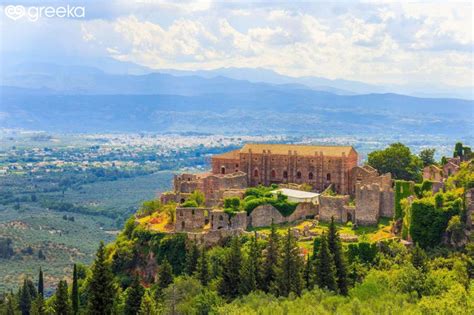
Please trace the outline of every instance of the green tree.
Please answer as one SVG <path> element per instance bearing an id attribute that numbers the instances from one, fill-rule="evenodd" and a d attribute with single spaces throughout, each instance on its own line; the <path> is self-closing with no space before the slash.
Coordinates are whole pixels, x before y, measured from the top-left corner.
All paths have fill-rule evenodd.
<path id="1" fill-rule="evenodd" d="M 418 181 L 421 179 L 420 172 L 423 164 L 419 157 L 415 155 L 412 155 L 410 149 L 406 146 L 400 143 L 395 143 L 383 150 L 379 150 L 369 153 L 368 158 L 368 164 L 376 169 L 381 173 L 386 173 L 390 172 L 395 179 L 400 179 Z"/>
<path id="2" fill-rule="evenodd" d="M 282 252 L 281 267 L 279 276 L 278 285 L 280 295 L 287 296 L 292 292 L 300 295 L 303 288 L 303 261 L 300 255 L 300 252 L 295 239 L 290 229 L 288 229 L 283 245 Z"/>
<path id="3" fill-rule="evenodd" d="M 188 201 L 189 200 L 195 201 L 198 207 L 204 207 L 205 205 L 206 199 L 205 201 L 205 196 L 201 191 L 197 190 L 194 190 L 189 197 Z"/>
<path id="4" fill-rule="evenodd" d="M 274 286 L 277 279 L 279 258 L 280 252 L 280 242 L 279 237 L 276 231 L 276 227 L 272 220 L 271 230 L 264 257 L 263 265 L 262 288 L 265 292 L 271 291 Z"/>
<path id="5" fill-rule="evenodd" d="M 328 233 L 328 245 L 329 251 L 333 256 L 336 272 L 337 283 L 339 291 L 342 295 L 347 295 L 348 291 L 347 268 L 343 253 L 342 244 L 338 234 L 334 220 L 334 217 L 332 217 Z"/>
<path id="6" fill-rule="evenodd" d="M 210 280 L 209 262 L 206 251 L 205 247 L 203 245 L 201 254 L 198 261 L 197 270 L 196 275 L 197 273 L 197 277 L 203 286 L 207 286 Z"/>
<path id="7" fill-rule="evenodd" d="M 32 296 L 29 289 L 28 282 L 29 280 L 25 279 L 23 283 L 23 285 L 20 289 L 19 296 L 19 305 L 22 315 L 29 315 L 32 301 Z"/>
<path id="8" fill-rule="evenodd" d="M 186 254 L 185 270 L 188 275 L 192 275 L 196 271 L 199 257 L 199 249 L 195 241 L 193 241 L 189 247 Z"/>
<path id="9" fill-rule="evenodd" d="M 461 142 L 457 142 L 455 145 L 455 148 L 453 153 L 453 157 L 462 157 L 463 155 L 463 144 Z"/>
<path id="10" fill-rule="evenodd" d="M 39 270 L 38 283 L 38 294 L 43 297 L 44 297 L 44 287 L 43 272 L 41 266 Z"/>
<path id="11" fill-rule="evenodd" d="M 315 262 L 316 274 L 316 282 L 319 287 L 323 289 L 327 289 L 333 291 L 337 291 L 336 270 L 334 260 L 329 250 L 327 238 L 324 233 L 321 237 L 321 242 L 319 251 Z"/>
<path id="12" fill-rule="evenodd" d="M 419 156 L 422 162 L 424 167 L 435 164 L 434 156 L 435 150 L 434 148 L 428 148 L 420 151 Z"/>
<path id="13" fill-rule="evenodd" d="M 139 278 L 138 276 L 135 276 L 130 286 L 127 290 L 127 295 L 124 310 L 124 314 L 129 315 L 134 315 L 138 313 L 141 305 L 142 299 L 144 293 L 144 289 L 140 283 Z"/>
<path id="14" fill-rule="evenodd" d="M 172 267 L 168 260 L 164 259 L 159 269 L 158 276 L 158 287 L 161 291 L 162 290 L 168 287 L 173 281 L 173 272 Z"/>
<path id="15" fill-rule="evenodd" d="M 57 289 L 55 294 L 54 305 L 54 311 L 56 315 L 67 315 L 71 314 L 71 308 L 69 300 L 67 282 L 64 280 L 60 280 L 62 281 L 59 281 Z"/>
<path id="16" fill-rule="evenodd" d="M 234 298 L 239 295 L 239 291 L 241 280 L 240 275 L 240 271 L 242 264 L 242 259 L 241 246 L 240 241 L 238 237 L 233 237 L 231 241 L 230 249 L 225 258 L 222 273 L 222 278 L 219 283 L 218 290 L 220 295 L 229 298 Z"/>
<path id="17" fill-rule="evenodd" d="M 146 290 L 143 296 L 138 313 L 140 315 L 154 315 L 158 314 L 156 304 L 149 290 Z"/>
<path id="18" fill-rule="evenodd" d="M 72 307 L 72 311 L 74 315 L 78 314 L 79 310 L 79 297 L 78 280 L 77 267 L 75 263 L 73 266 L 73 278 L 71 294 Z"/>
<path id="19" fill-rule="evenodd" d="M 32 304 L 31 309 L 31 315 L 44 315 L 46 314 L 46 310 L 43 296 L 38 294 L 37 298 L 36 298 Z"/>
<path id="20" fill-rule="evenodd" d="M 250 244 L 250 249 L 248 257 L 245 260 L 242 266 L 241 273 L 241 294 L 245 295 L 253 291 L 257 290 L 261 285 L 261 253 L 258 244 L 257 239 L 255 234 L 251 239 Z"/>
<path id="21" fill-rule="evenodd" d="M 427 270 L 427 256 L 424 250 L 417 244 L 416 244 L 412 251 L 411 258 L 411 262 L 414 267 L 424 272 L 428 271 Z"/>
<path id="22" fill-rule="evenodd" d="M 89 314 L 98 315 L 107 315 L 111 314 L 112 309 L 116 292 L 112 273 L 109 265 L 106 261 L 106 256 L 104 243 L 101 241 L 92 269 L 92 274 L 87 291 L 88 295 L 88 310 Z"/>
<path id="23" fill-rule="evenodd" d="M 309 254 L 308 253 L 307 258 L 305 263 L 304 276 L 305 286 L 308 290 L 312 290 L 314 287 L 314 266 L 313 262 L 314 262 L 311 258 Z"/>

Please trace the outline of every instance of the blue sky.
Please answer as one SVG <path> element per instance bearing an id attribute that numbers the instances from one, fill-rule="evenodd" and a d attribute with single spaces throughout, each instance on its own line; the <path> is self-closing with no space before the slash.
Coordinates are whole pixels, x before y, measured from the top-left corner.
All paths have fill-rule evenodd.
<path id="1" fill-rule="evenodd" d="M 79 59 L 97 59 L 108 57 L 157 69 L 171 68 L 191 70 L 227 67 L 263 67 L 291 76 L 313 75 L 333 79 L 340 78 L 380 84 L 439 84 L 457 86 L 473 86 L 473 6 L 471 2 L 356 2 L 352 1 L 326 2 L 271 2 L 231 1 L 177 2 L 141 0 L 131 1 L 2 1 L 0 55 L 19 56 L 32 60 L 46 55 Z M 7 5 L 40 6 L 85 6 L 85 18 L 41 18 L 33 23 L 24 18 L 13 21 L 5 16 L 4 9 Z"/>

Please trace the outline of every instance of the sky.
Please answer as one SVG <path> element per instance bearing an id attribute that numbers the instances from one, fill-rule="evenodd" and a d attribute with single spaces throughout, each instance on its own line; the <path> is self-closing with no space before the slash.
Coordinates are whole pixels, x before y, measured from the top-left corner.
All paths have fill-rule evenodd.
<path id="1" fill-rule="evenodd" d="M 156 69 L 202 70 L 229 67 L 267 68 L 289 76 L 315 76 L 333 79 L 345 79 L 377 84 L 440 84 L 461 87 L 474 86 L 473 53 L 473 4 L 469 2 L 428 1 L 404 2 L 382 1 L 372 2 L 338 1 L 327 2 L 315 1 L 259 1 L 206 1 L 200 2 L 139 0 L 101 1 L 16 1 L 0 0 L 1 37 L 0 56 L 20 56 L 27 60 L 34 60 L 43 56 L 66 57 L 74 60 L 112 58 Z M 45 6 L 81 6 L 85 8 L 83 17 L 41 17 L 32 22 L 25 16 L 14 20 L 6 16 L 6 7 L 20 4 L 25 8 Z"/>

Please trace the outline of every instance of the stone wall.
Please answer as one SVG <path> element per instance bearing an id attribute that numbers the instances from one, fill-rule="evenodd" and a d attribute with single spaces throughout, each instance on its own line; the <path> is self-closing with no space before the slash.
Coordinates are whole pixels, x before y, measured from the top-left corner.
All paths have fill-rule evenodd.
<path id="1" fill-rule="evenodd" d="M 211 209 L 207 208 L 187 208 L 179 207 L 176 209 L 175 232 L 182 232 L 191 231 L 204 228 L 204 227 L 208 220 L 208 215 Z"/>
<path id="2" fill-rule="evenodd" d="M 395 202 L 395 194 L 393 190 L 386 190 L 380 192 L 380 216 L 392 218 L 394 216 Z"/>
<path id="3" fill-rule="evenodd" d="M 368 185 L 357 187 L 356 192 L 356 216 L 355 220 L 357 224 L 365 225 L 376 224 L 378 221 L 380 214 L 380 186 L 377 184 Z"/>
<path id="4" fill-rule="evenodd" d="M 273 218 L 273 223 L 278 224 L 286 222 L 286 218 L 282 216 L 278 210 L 271 205 L 262 205 L 255 208 L 251 213 L 248 218 L 248 225 L 253 227 L 257 227 L 270 226 L 272 223 Z"/>
<path id="5" fill-rule="evenodd" d="M 238 212 L 231 216 L 222 210 L 212 210 L 210 213 L 211 230 L 228 229 L 247 229 L 247 213 L 244 211 Z"/>
<path id="6" fill-rule="evenodd" d="M 235 236 L 239 236 L 243 235 L 247 233 L 242 229 L 220 229 L 218 230 L 212 230 L 205 232 L 194 232 L 187 233 L 187 237 L 191 240 L 203 245 L 208 246 L 213 246 L 220 243 L 223 239 Z"/>
<path id="7" fill-rule="evenodd" d="M 331 217 L 334 217 L 334 221 L 343 223 L 347 221 L 347 211 L 346 207 L 351 197 L 347 195 L 341 196 L 333 196 L 321 195 L 319 198 L 319 220 L 327 222 L 331 220 Z"/>
<path id="8" fill-rule="evenodd" d="M 289 216 L 285 219 L 289 222 L 298 221 L 296 220 L 305 219 L 306 217 L 315 216 L 318 212 L 318 206 L 312 203 L 309 203 L 303 202 L 298 204 L 294 212 Z"/>

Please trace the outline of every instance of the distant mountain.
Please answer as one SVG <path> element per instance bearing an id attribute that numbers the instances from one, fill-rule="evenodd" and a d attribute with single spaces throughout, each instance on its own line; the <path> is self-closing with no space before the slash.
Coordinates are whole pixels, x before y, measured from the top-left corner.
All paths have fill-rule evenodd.
<path id="1" fill-rule="evenodd" d="M 254 83 L 244 80 L 238 80 L 220 76 L 205 78 L 197 75 L 187 76 L 176 76 L 164 73 L 153 73 L 140 75 L 110 74 L 96 68 L 85 66 L 65 66 L 46 63 L 29 63 L 20 64 L 5 70 L 1 78 L 1 85 L 31 89 L 47 89 L 60 94 L 136 94 L 140 95 L 151 94 L 196 95 L 219 92 L 232 93 L 244 93 L 251 94 L 263 90 L 310 89 L 302 84 L 286 84 L 278 85 L 266 83 Z"/>
<path id="2" fill-rule="evenodd" d="M 208 78 L 212 78 L 218 76 L 224 76 L 230 78 L 242 80 L 247 80 L 251 82 L 263 82 L 275 84 L 301 84 L 315 90 L 326 91 L 341 95 L 381 93 L 395 93 L 413 96 L 439 98 L 451 98 L 474 99 L 474 86 L 459 87 L 435 85 L 426 84 L 422 85 L 376 85 L 355 81 L 339 79 L 333 80 L 314 76 L 292 77 L 280 74 L 272 70 L 260 68 L 234 68 L 233 67 L 210 70 L 187 71 L 168 69 L 160 69 L 159 72 L 172 74 L 178 76 L 197 75 Z"/>
<path id="3" fill-rule="evenodd" d="M 366 135 L 384 137 L 391 137 L 417 134 L 472 138 L 474 127 L 474 102 L 455 99 L 434 99 L 418 98 L 394 94 L 340 95 L 306 89 L 283 88 L 282 86 L 264 89 L 246 87 L 246 91 L 254 91 L 250 93 L 227 89 L 216 89 L 214 93 L 195 95 L 72 95 L 53 93 L 49 90 L 41 89 L 32 90 L 13 87 L 1 87 L 0 126 L 7 128 L 19 128 L 60 132 L 200 132 L 216 134 L 224 133 L 257 134 L 271 134 L 342 135 Z"/>

